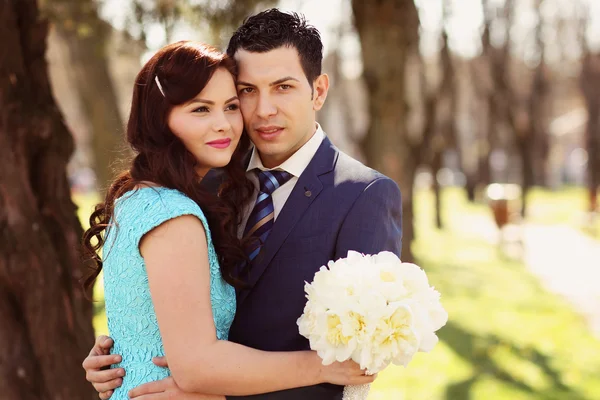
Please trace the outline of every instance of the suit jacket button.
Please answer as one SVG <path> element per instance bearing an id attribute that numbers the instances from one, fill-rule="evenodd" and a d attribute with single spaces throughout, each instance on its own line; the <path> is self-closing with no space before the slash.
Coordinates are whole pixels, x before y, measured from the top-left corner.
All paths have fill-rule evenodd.
<path id="1" fill-rule="evenodd" d="M 310 190 L 306 190 L 305 192 L 305 196 L 307 197 L 311 197 L 312 194 Z"/>

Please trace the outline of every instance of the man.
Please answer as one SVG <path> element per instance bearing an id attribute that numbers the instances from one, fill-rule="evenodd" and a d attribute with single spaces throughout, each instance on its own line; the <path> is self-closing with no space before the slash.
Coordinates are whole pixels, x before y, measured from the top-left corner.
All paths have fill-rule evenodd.
<path id="1" fill-rule="evenodd" d="M 401 202 L 399 189 L 393 181 L 344 154 L 333 146 L 316 121 L 316 113 L 323 106 L 329 87 L 328 76 L 321 73 L 322 45 L 318 31 L 299 16 L 272 9 L 248 18 L 231 38 L 227 51 L 238 63 L 239 73 L 237 85 L 246 130 L 255 146 L 248 163 L 248 176 L 255 183 L 257 196 L 248 207 L 239 235 L 254 234 L 264 240 L 264 245 L 250 253 L 251 265 L 242 275 L 249 285 L 249 289 L 238 291 L 236 316 L 230 331 L 229 340 L 265 351 L 292 351 L 309 349 L 309 342 L 299 334 L 296 322 L 302 313 L 305 304 L 304 283 L 312 280 L 319 268 L 330 260 L 345 257 L 350 249 L 371 254 L 386 250 L 399 254 L 401 247 Z M 107 398 L 120 383 L 117 369 L 107 370 L 101 369 L 117 361 L 108 354 L 112 341 L 101 336 L 84 363 L 88 378 L 99 392 L 101 398 Z M 315 386 L 245 397 L 256 399 L 341 399 L 343 387 L 324 384 Z M 180 392 L 172 379 L 141 385 L 132 392 L 133 398 L 148 399 L 199 399 L 207 397 Z M 257 217 L 257 210 L 266 208 L 272 211 L 273 219 Z M 265 190 L 264 181 L 266 175 L 278 183 Z M 284 171 L 269 175 L 260 171 Z M 156 362 L 166 367 L 165 359 Z"/>

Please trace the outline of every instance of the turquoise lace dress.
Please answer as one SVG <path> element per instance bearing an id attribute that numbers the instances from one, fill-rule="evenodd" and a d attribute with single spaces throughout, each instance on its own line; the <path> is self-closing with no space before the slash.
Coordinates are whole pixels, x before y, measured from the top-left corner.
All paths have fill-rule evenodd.
<path id="1" fill-rule="evenodd" d="M 215 250 L 212 243 L 208 223 L 202 211 L 196 203 L 180 192 L 173 189 L 144 187 L 127 193 L 115 202 L 114 220 L 116 224 L 110 227 L 106 235 L 106 242 L 103 250 L 105 303 L 109 332 L 115 343 L 111 353 L 122 355 L 122 362 L 112 367 L 123 367 L 126 372 L 122 386 L 115 391 L 110 400 L 126 400 L 128 391 L 141 384 L 167 377 L 171 374 L 168 369 L 155 366 L 152 362 L 152 357 L 165 355 L 148 284 L 148 280 L 144 261 L 140 254 L 138 246 L 143 235 L 170 219 L 185 215 L 193 215 L 202 221 L 207 234 L 210 267 L 211 299 L 215 325 L 218 339 L 226 340 L 235 312 L 235 289 L 223 280 Z"/>

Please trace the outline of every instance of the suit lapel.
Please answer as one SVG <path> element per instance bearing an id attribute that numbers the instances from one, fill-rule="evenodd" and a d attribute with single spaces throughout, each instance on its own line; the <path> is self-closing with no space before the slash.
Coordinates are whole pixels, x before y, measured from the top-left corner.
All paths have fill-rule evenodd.
<path id="1" fill-rule="evenodd" d="M 254 261 L 250 269 L 247 282 L 252 286 L 256 284 L 282 245 L 310 205 L 322 191 L 323 187 L 320 176 L 333 170 L 338 153 L 327 137 L 325 137 L 314 157 L 300 177 L 280 213 L 265 243 L 264 247 Z M 238 301 L 242 302 L 250 290 L 241 291 Z"/>

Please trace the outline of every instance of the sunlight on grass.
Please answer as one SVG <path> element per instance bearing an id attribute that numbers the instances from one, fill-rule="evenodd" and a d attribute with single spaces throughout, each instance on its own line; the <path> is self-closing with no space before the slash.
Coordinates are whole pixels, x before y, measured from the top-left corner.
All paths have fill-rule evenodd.
<path id="1" fill-rule="evenodd" d="M 91 193 L 83 194 L 85 193 L 74 192 L 72 195 L 72 199 L 74 203 L 78 206 L 78 216 L 84 229 L 89 228 L 89 218 L 91 214 L 94 209 L 95 205 L 99 203 L 101 199 L 99 195 L 95 193 Z"/>
<path id="2" fill-rule="evenodd" d="M 433 197 L 429 192 L 418 192 L 415 201 L 416 209 L 417 239 L 414 245 L 417 263 L 427 271 L 431 282 L 442 294 L 442 302 L 450 314 L 450 322 L 439 333 L 441 343 L 429 354 L 421 354 L 405 369 L 392 369 L 383 372 L 373 386 L 373 392 L 369 399 L 445 399 L 449 400 L 474 399 L 496 400 L 513 399 L 600 399 L 600 342 L 591 335 L 582 317 L 577 314 L 561 299 L 545 291 L 535 277 L 529 274 L 521 262 L 502 258 L 494 242 L 494 224 L 488 207 L 483 204 L 468 204 L 462 190 L 448 189 L 443 194 L 443 219 L 446 227 L 440 231 L 434 228 Z M 562 208 L 568 196 L 555 203 L 545 197 L 554 195 L 546 192 L 541 198 L 547 214 L 552 212 L 551 203 Z M 538 207 L 535 197 L 531 207 Z"/>
<path id="3" fill-rule="evenodd" d="M 102 271 L 94 285 L 94 293 L 93 297 L 94 301 L 94 306 L 96 311 L 93 320 L 93 324 L 96 334 L 99 335 L 101 334 L 108 335 L 108 331 L 107 320 L 106 315 L 104 311 L 104 295 L 103 276 Z"/>
<path id="4" fill-rule="evenodd" d="M 588 193 L 587 189 L 578 187 L 571 187 L 556 191 L 547 190 L 549 189 L 537 188 L 533 189 L 528 198 L 532 205 L 528 221 L 541 224 L 564 224 L 580 230 L 585 233 L 593 237 L 600 239 L 600 217 L 599 213 L 592 215 L 589 211 L 589 206 Z"/>
<path id="5" fill-rule="evenodd" d="M 92 321 L 96 334 L 108 334 L 107 320 L 104 310 L 104 298 L 103 275 L 101 272 L 94 285 L 93 297 L 95 314 Z M 78 207 L 78 216 L 84 229 L 89 228 L 89 218 L 96 204 L 100 203 L 100 198 L 98 194 L 94 193 L 87 194 L 77 193 L 72 193 L 72 198 Z"/>
<path id="6" fill-rule="evenodd" d="M 581 217 L 581 215 L 588 211 L 587 191 L 583 188 L 566 188 L 559 191 L 552 191 L 548 189 L 538 188 L 534 188 L 528 196 L 528 200 L 532 206 L 529 220 L 536 223 L 555 224 L 575 224 Z"/>
<path id="7" fill-rule="evenodd" d="M 560 298 L 544 290 L 536 278 L 529 273 L 521 262 L 502 257 L 494 243 L 495 227 L 487 205 L 467 203 L 463 190 L 447 189 L 443 193 L 443 217 L 445 228 L 438 231 L 434 226 L 432 193 L 424 191 L 417 193 L 415 200 L 417 239 L 413 247 L 419 265 L 425 269 L 432 283 L 442 294 L 442 302 L 451 316 L 448 325 L 439 332 L 440 342 L 431 353 L 417 355 L 407 368 L 394 366 L 383 372 L 373 385 L 369 400 L 527 400 L 538 399 L 575 400 L 600 400 L 600 341 L 591 335 L 583 318 Z M 536 189 L 531 195 L 531 222 L 549 224 L 561 223 L 572 225 L 585 210 L 585 191 L 577 189 L 554 192 Z M 82 219 L 86 221 L 97 198 L 76 196 Z M 106 320 L 101 303 L 97 303 L 94 325 L 98 333 L 106 333 Z M 103 300 L 102 283 L 98 280 L 94 297 L 99 301 Z"/>
<path id="8" fill-rule="evenodd" d="M 537 364 L 533 363 L 528 359 L 531 355 L 523 352 L 515 353 L 513 349 L 509 346 L 504 344 L 500 344 L 491 348 L 488 354 L 495 363 L 502 365 L 509 365 L 512 367 L 507 372 L 512 380 L 521 382 L 536 391 L 549 390 L 552 386 L 552 381 Z M 523 359 L 522 355 L 528 356 Z"/>

